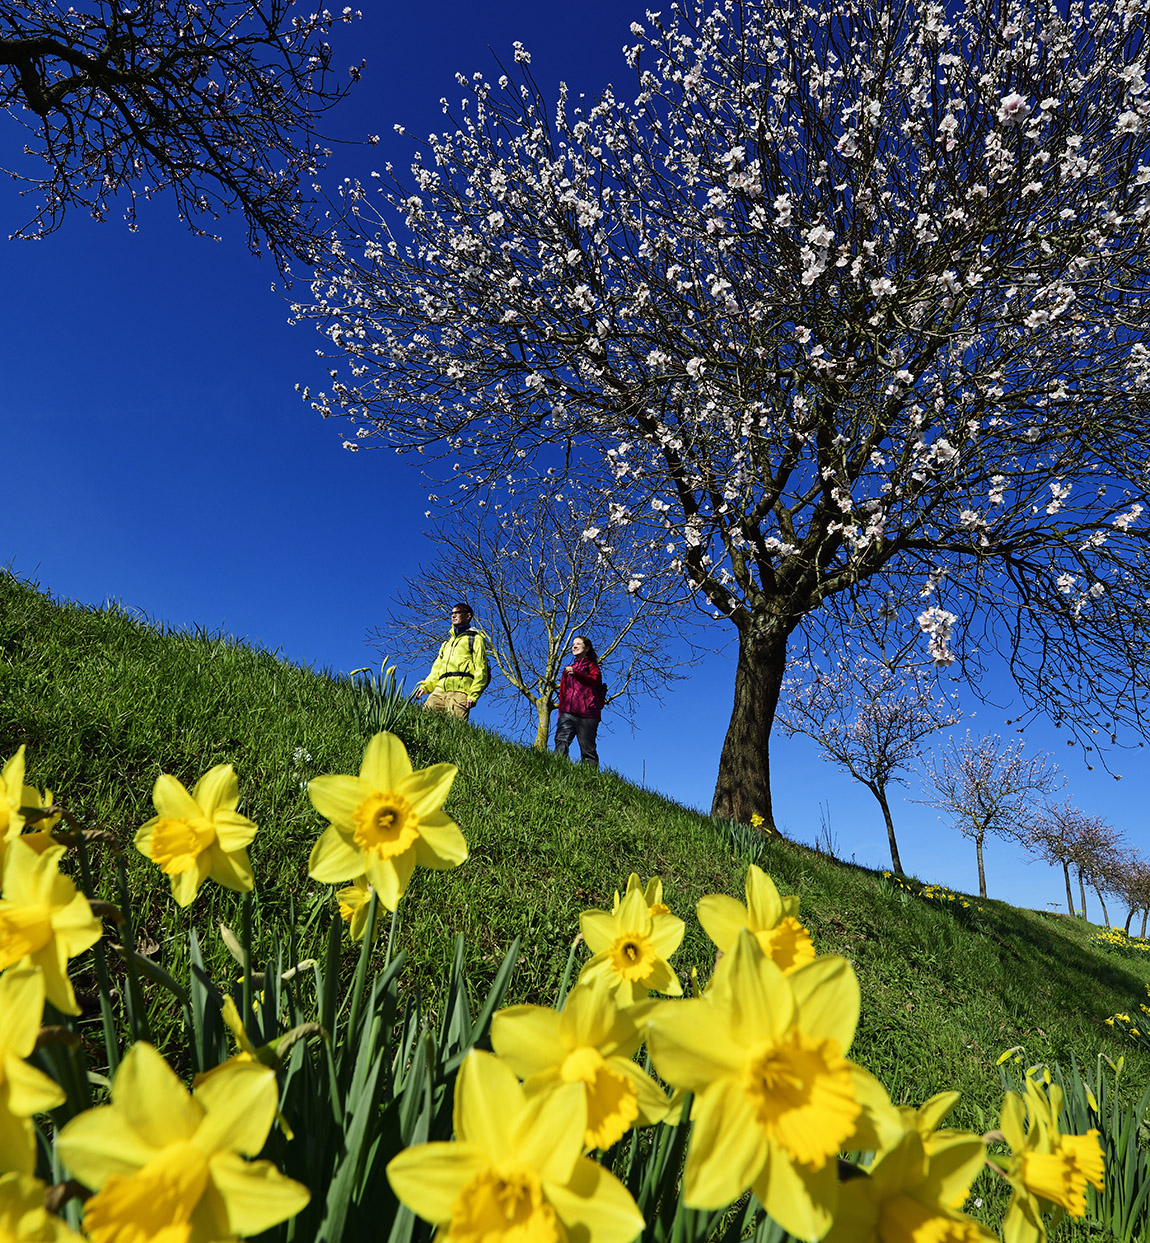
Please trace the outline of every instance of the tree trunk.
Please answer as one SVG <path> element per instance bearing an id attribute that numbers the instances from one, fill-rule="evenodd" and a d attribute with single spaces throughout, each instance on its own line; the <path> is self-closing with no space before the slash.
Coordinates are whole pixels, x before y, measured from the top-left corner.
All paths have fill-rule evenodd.
<path id="1" fill-rule="evenodd" d="M 537 710 L 537 733 L 533 745 L 535 749 L 546 750 L 549 742 L 551 713 L 550 696 L 536 698 L 534 702 Z"/>
<path id="2" fill-rule="evenodd" d="M 1140 934 L 1141 938 L 1145 938 L 1147 929 L 1147 918 L 1150 913 L 1150 907 L 1148 907 L 1143 909 L 1143 914 Z"/>
<path id="3" fill-rule="evenodd" d="M 1068 913 L 1072 918 L 1075 913 L 1069 869 L 1069 865 L 1067 861 L 1063 859 L 1062 863 L 1066 887 L 1066 892 L 1068 904 Z"/>
<path id="4" fill-rule="evenodd" d="M 1104 919 L 1104 923 L 1107 928 L 1110 928 L 1107 910 L 1104 901 L 1100 887 L 1096 883 L 1092 887 L 1094 888 L 1099 900 L 1102 910 Z"/>
<path id="5" fill-rule="evenodd" d="M 1078 878 L 1082 905 L 1081 910 L 1081 915 L 1083 919 L 1087 919 L 1087 911 L 1085 890 L 1083 878 L 1082 869 L 1078 869 Z"/>
<path id="6" fill-rule="evenodd" d="M 1131 923 L 1138 908 L 1132 906 L 1125 922 L 1123 933 L 1128 936 Z"/>
<path id="7" fill-rule="evenodd" d="M 787 637 L 780 627 L 766 629 L 761 622 L 756 629 L 752 624 L 741 630 L 731 719 L 721 753 L 711 813 L 747 824 L 755 814 L 762 816 L 765 830 L 774 830 L 769 773 L 769 740 L 786 666 Z"/>
<path id="8" fill-rule="evenodd" d="M 984 899 L 987 897 L 985 880 L 983 850 L 983 837 L 980 835 L 975 837 L 979 886 L 979 896 Z"/>
<path id="9" fill-rule="evenodd" d="M 868 785 L 881 807 L 886 825 L 890 850 L 893 871 L 900 876 L 904 874 L 901 863 L 891 815 L 883 787 Z"/>

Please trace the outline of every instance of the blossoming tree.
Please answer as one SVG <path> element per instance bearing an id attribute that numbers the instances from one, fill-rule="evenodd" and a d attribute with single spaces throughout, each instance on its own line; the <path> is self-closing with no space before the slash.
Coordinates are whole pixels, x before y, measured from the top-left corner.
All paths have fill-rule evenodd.
<path id="1" fill-rule="evenodd" d="M 68 208 L 81 207 L 102 220 L 121 194 L 127 221 L 135 228 L 137 201 L 170 189 L 182 218 L 198 233 L 226 211 L 237 209 L 246 216 L 251 250 L 269 249 L 279 262 L 312 257 L 318 238 L 307 208 L 312 180 L 327 153 L 315 129 L 316 120 L 343 97 L 348 86 L 334 81 L 328 37 L 334 20 L 351 21 L 353 10 L 292 15 L 292 1 L 206 0 L 197 3 L 145 0 L 126 6 L 102 0 L 81 0 L 66 9 L 48 0 L 26 0 L 4 6 L 0 35 L 0 104 L 11 132 L 22 126 L 24 159 L 8 159 L 4 171 L 25 185 L 36 206 L 18 235 L 36 237 L 56 229 Z"/>
<path id="2" fill-rule="evenodd" d="M 591 519 L 575 522 L 568 503 L 542 498 L 512 511 L 503 506 L 457 513 L 430 533 L 438 552 L 435 562 L 419 571 L 394 598 L 396 606 L 388 621 L 371 631 L 372 644 L 385 653 L 434 654 L 444 639 L 445 619 L 453 599 L 468 598 L 488 639 L 488 655 L 501 673 L 486 694 L 507 706 L 512 720 L 528 716 L 535 727 L 534 747 L 546 749 L 563 668 L 571 660 L 571 639 L 587 632 L 603 664 L 613 713 L 631 719 L 636 702 L 682 676 L 682 651 L 671 654 L 672 639 L 681 636 L 682 609 L 670 610 L 661 589 L 671 587 L 666 570 L 632 539 L 630 529 L 589 526 Z"/>
<path id="3" fill-rule="evenodd" d="M 996 734 L 973 740 L 968 732 L 962 742 L 953 739 L 949 748 L 933 756 L 923 776 L 924 802 L 938 809 L 962 834 L 975 842 L 980 896 L 987 897 L 983 852 L 986 835 L 1029 841 L 1045 810 L 1040 798 L 1051 793 L 1061 785 L 1056 766 L 1044 752 L 1031 757 L 1024 756 L 1025 745 L 1021 740 L 1004 745 Z"/>
<path id="4" fill-rule="evenodd" d="M 932 659 L 977 673 L 980 649 L 1005 651 L 1024 698 L 1085 735 L 1143 717 L 1134 673 L 1147 645 L 1146 413 L 1150 383 L 1145 257 L 1150 247 L 1145 0 L 1062 6 L 1052 0 L 823 4 L 792 0 L 692 1 L 632 26 L 630 88 L 547 101 L 517 46 L 518 76 L 460 78 L 464 101 L 416 150 L 408 176 L 387 167 L 345 190 L 345 214 L 311 303 L 295 309 L 326 331 L 332 384 L 304 399 L 357 425 L 352 448 L 373 438 L 442 456 L 443 474 L 462 490 L 519 480 L 544 467 L 596 488 L 739 636 L 733 707 L 712 808 L 745 821 L 758 809 L 770 819 L 769 740 L 793 635 L 833 642 L 846 626 L 923 631 Z"/>
<path id="5" fill-rule="evenodd" d="M 873 793 L 884 815 L 893 869 L 901 875 L 903 871 L 886 791 L 891 782 L 906 783 L 902 773 L 920 759 L 924 737 L 957 723 L 961 716 L 951 696 L 935 697 L 928 686 L 911 671 L 894 669 L 872 658 L 862 656 L 851 662 L 842 661 L 830 672 L 809 666 L 794 668 L 784 682 L 785 699 L 777 722 L 788 736 L 801 732 L 821 745 L 823 757 L 836 763 Z"/>

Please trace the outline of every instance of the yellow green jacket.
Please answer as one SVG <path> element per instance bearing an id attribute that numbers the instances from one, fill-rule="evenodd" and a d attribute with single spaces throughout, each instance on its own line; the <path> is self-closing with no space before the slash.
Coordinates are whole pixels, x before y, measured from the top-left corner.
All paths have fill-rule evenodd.
<path id="1" fill-rule="evenodd" d="M 419 689 L 429 692 L 436 689 L 465 692 L 471 700 L 477 700 L 490 681 L 490 672 L 486 655 L 486 639 L 482 632 L 473 627 L 459 635 L 452 633 L 442 645 L 428 675 L 419 683 Z"/>

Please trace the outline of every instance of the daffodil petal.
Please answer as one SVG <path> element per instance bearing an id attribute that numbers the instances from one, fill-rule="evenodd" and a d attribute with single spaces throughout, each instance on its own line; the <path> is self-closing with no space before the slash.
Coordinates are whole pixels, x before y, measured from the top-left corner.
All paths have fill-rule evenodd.
<path id="1" fill-rule="evenodd" d="M 137 1042 L 128 1051 L 116 1072 L 112 1086 L 113 1107 L 145 1142 L 157 1148 L 190 1139 L 203 1118 L 203 1110 L 192 1098 L 160 1053 L 149 1043 Z"/>
<path id="2" fill-rule="evenodd" d="M 194 1100 L 206 1113 L 196 1132 L 196 1146 L 209 1153 L 226 1150 L 253 1156 L 262 1149 L 275 1118 L 278 1096 L 274 1070 L 257 1062 L 234 1063 L 201 1085 L 194 1094 Z"/>
<path id="3" fill-rule="evenodd" d="M 938 1134 L 932 1137 L 926 1176 L 916 1194 L 919 1198 L 955 1209 L 960 1208 L 966 1198 L 973 1180 L 985 1163 L 985 1147 L 980 1136 L 960 1132 L 945 1138 Z"/>
<path id="4" fill-rule="evenodd" d="M 498 1011 L 493 1017 L 491 1025 L 491 1041 L 495 1054 L 505 1061 L 520 1078 L 524 1079 L 555 1066 L 561 1061 L 566 1050 L 560 1044 L 561 1017 L 559 1013 L 546 1007 L 531 1005 L 518 1005 Z"/>
<path id="5" fill-rule="evenodd" d="M 16 1116 L 0 1106 L 0 1171 L 29 1175 L 34 1172 L 36 1161 L 36 1140 L 34 1127 L 30 1119 Z"/>
<path id="6" fill-rule="evenodd" d="M 53 1109 L 65 1102 L 67 1096 L 54 1080 L 30 1064 L 18 1058 L 8 1058 L 3 1061 L 2 1067 L 7 1093 L 7 1106 L 10 1112 L 19 1117 L 27 1117 Z"/>
<path id="7" fill-rule="evenodd" d="M 331 823 L 340 825 L 350 830 L 354 813 L 363 801 L 373 793 L 373 787 L 360 777 L 344 775 L 322 775 L 309 780 L 307 788 L 308 796 L 314 808 Z"/>
<path id="8" fill-rule="evenodd" d="M 804 1032 L 816 1038 L 829 1038 L 835 1041 L 841 1052 L 845 1053 L 853 1040 L 860 1011 L 860 992 L 853 966 L 843 956 L 825 955 L 789 973 L 788 978 L 798 1011 L 798 1023 Z"/>
<path id="9" fill-rule="evenodd" d="M 725 956 L 717 969 L 713 989 L 717 981 L 716 999 L 727 996 L 733 1038 L 746 1046 L 766 1040 L 776 1041 L 792 1024 L 796 1010 L 793 991 L 782 971 L 762 954 L 754 934 L 745 929 L 740 931 L 731 952 Z"/>
<path id="10" fill-rule="evenodd" d="M 1014 1153 L 1020 1153 L 1025 1146 L 1025 1128 L 1026 1108 L 1022 1099 L 1016 1092 L 1008 1091 L 1004 1097 L 1000 1113 L 999 1128 L 1003 1133 L 1007 1143 Z"/>
<path id="11" fill-rule="evenodd" d="M 719 950 L 727 954 L 731 949 L 741 927 L 749 927 L 749 915 L 745 906 L 732 897 L 725 895 L 711 894 L 700 898 L 696 910 L 698 919 L 710 939 Z"/>
<path id="12" fill-rule="evenodd" d="M 455 823 L 445 818 L 445 824 L 430 823 L 421 819 L 419 829 L 419 837 L 415 844 L 417 862 L 422 866 L 436 870 L 444 870 L 458 866 L 468 858 L 468 847 L 462 832 Z"/>
<path id="13" fill-rule="evenodd" d="M 234 812 L 239 800 L 238 780 L 232 765 L 226 763 L 215 766 L 200 778 L 192 793 L 192 798 L 202 810 L 202 814 L 210 820 L 220 811 Z"/>
<path id="14" fill-rule="evenodd" d="M 224 811 L 217 813 L 214 820 L 217 842 L 223 851 L 231 853 L 250 846 L 259 828 L 255 823 L 235 812 Z"/>
<path id="15" fill-rule="evenodd" d="M 447 798 L 458 771 L 455 765 L 440 763 L 413 773 L 402 781 L 397 790 L 411 803 L 416 814 L 421 817 L 440 809 Z"/>
<path id="16" fill-rule="evenodd" d="M 159 1148 L 140 1135 L 117 1110 L 110 1106 L 100 1106 L 83 1112 L 68 1122 L 60 1133 L 56 1145 L 60 1155 L 73 1174 L 88 1187 L 98 1191 L 112 1175 L 132 1176 L 158 1154 Z"/>
<path id="17" fill-rule="evenodd" d="M 448 1222 L 451 1218 L 452 1206 L 462 1188 L 490 1167 L 491 1161 L 477 1144 L 436 1142 L 418 1145 L 401 1151 L 386 1167 L 387 1178 L 397 1197 L 424 1220 L 437 1224 Z"/>
<path id="18" fill-rule="evenodd" d="M 60 946 L 50 943 L 27 957 L 30 964 L 40 968 L 43 973 L 46 999 L 56 1008 L 69 1015 L 78 1015 L 80 1011 L 67 970 L 67 959 Z"/>
<path id="19" fill-rule="evenodd" d="M 879 1080 L 856 1064 L 850 1063 L 849 1068 L 855 1098 L 863 1108 L 856 1121 L 854 1133 L 846 1146 L 856 1150 L 884 1151 L 897 1144 L 904 1130 L 899 1110 L 892 1104 L 885 1089 Z"/>
<path id="20" fill-rule="evenodd" d="M 491 1054 L 473 1050 L 463 1061 L 458 1075 L 454 1103 L 454 1130 L 458 1139 L 477 1145 L 490 1155 L 493 1164 L 503 1163 L 514 1157 L 513 1128 L 526 1103 L 523 1091 L 512 1069 Z"/>
<path id="21" fill-rule="evenodd" d="M 819 1240 L 828 1232 L 834 1217 L 838 1197 L 837 1164 L 832 1158 L 816 1171 L 792 1161 L 781 1148 L 774 1145 L 763 1174 L 755 1183 L 753 1188 L 767 1212 L 789 1233 L 800 1239 Z"/>
<path id="22" fill-rule="evenodd" d="M 411 775 L 412 767 L 404 743 L 395 735 L 384 731 L 373 736 L 368 743 L 361 763 L 360 778 L 374 789 L 382 791 L 397 791 L 401 783 Z"/>
<path id="23" fill-rule="evenodd" d="M 826 1243 L 861 1243 L 865 1240 L 877 1240 L 879 1205 L 868 1193 L 870 1189 L 868 1179 L 855 1178 L 840 1185 L 834 1223 L 826 1236 Z"/>
<path id="24" fill-rule="evenodd" d="M 526 1165 L 539 1171 L 541 1179 L 560 1183 L 567 1182 L 582 1151 L 587 1122 L 586 1093 L 581 1083 L 563 1083 L 546 1093 L 527 1100 L 515 1123 L 512 1140 L 517 1157 Z"/>
<path id="25" fill-rule="evenodd" d="M 366 856 L 366 876 L 378 895 L 381 903 L 390 911 L 394 911 L 406 890 L 414 870 L 416 859 L 416 851 L 414 846 L 398 855 L 382 859 Z"/>
<path id="26" fill-rule="evenodd" d="M 205 853 L 197 856 L 195 864 L 183 872 L 170 876 L 172 896 L 180 908 L 186 908 L 193 903 L 203 882 L 207 877 L 209 866 Z"/>
<path id="27" fill-rule="evenodd" d="M 570 1180 L 562 1186 L 548 1182 L 544 1184 L 545 1194 L 565 1227 L 568 1243 L 629 1243 L 643 1230 L 644 1220 L 627 1188 L 612 1174 L 590 1159 L 579 1156 Z"/>
<path id="28" fill-rule="evenodd" d="M 751 929 L 758 930 L 774 928 L 781 920 L 784 914 L 783 905 L 776 886 L 771 878 L 754 863 L 748 866 L 745 884 L 747 907 Z"/>
<path id="29" fill-rule="evenodd" d="M 225 852 L 216 841 L 207 852 L 208 874 L 210 878 L 224 887 L 237 892 L 248 892 L 254 887 L 254 878 L 247 850 L 242 849 L 231 852 Z"/>
<path id="30" fill-rule="evenodd" d="M 218 1206 L 213 1206 L 215 1216 L 224 1215 L 230 1235 L 244 1237 L 254 1236 L 299 1213 L 309 1203 L 310 1195 L 307 1187 L 281 1174 L 270 1161 L 248 1162 L 233 1153 L 219 1153 L 210 1160 L 209 1184 L 205 1194 L 209 1199 L 218 1199 Z"/>
<path id="31" fill-rule="evenodd" d="M 604 953 L 614 942 L 617 935 L 615 918 L 606 912 L 593 910 L 584 912 L 579 916 L 581 934 L 593 955 Z"/>
<path id="32" fill-rule="evenodd" d="M 153 790 L 153 803 L 160 817 L 165 818 L 195 820 L 202 817 L 202 809 L 178 779 L 168 774 L 161 774 L 156 780 Z"/>
<path id="33" fill-rule="evenodd" d="M 12 968 L 0 976 L 0 1060 L 6 1053 L 25 1059 L 33 1051 L 43 1012 L 45 993 L 42 973 L 33 967 Z"/>
<path id="34" fill-rule="evenodd" d="M 674 1086 L 701 1093 L 720 1075 L 742 1076 L 747 1051 L 732 1039 L 723 1015 L 715 1005 L 704 998 L 660 1005 L 648 1019 L 648 1046 L 652 1060 L 661 1078 Z"/>
<path id="35" fill-rule="evenodd" d="M 309 859 L 309 876 L 321 883 L 335 884 L 354 879 L 365 872 L 365 854 L 350 842 L 337 825 L 331 824 L 321 835 L 312 848 Z"/>
<path id="36" fill-rule="evenodd" d="M 724 1207 L 738 1199 L 759 1174 L 767 1157 L 768 1143 L 741 1083 L 730 1077 L 715 1082 L 696 1098 L 688 1157 L 684 1173 L 684 1204 L 694 1208 L 715 1209 Z"/>
<path id="37" fill-rule="evenodd" d="M 917 1112 L 917 1125 L 920 1131 L 932 1131 L 938 1128 L 955 1107 L 961 1098 L 961 1093 L 952 1090 L 935 1094 L 920 1106 Z"/>
<path id="38" fill-rule="evenodd" d="M 682 941 L 685 929 L 684 921 L 673 915 L 658 914 L 652 917 L 651 924 L 650 939 L 656 951 L 662 959 L 668 959 L 679 947 Z"/>

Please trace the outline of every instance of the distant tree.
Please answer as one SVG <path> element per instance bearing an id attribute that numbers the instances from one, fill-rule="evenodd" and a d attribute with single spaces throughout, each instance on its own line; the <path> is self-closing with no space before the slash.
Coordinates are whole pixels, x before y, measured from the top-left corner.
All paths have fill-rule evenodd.
<path id="1" fill-rule="evenodd" d="M 1085 883 L 1089 883 L 1099 899 L 1105 925 L 1111 927 L 1104 897 L 1105 892 L 1119 892 L 1119 875 L 1126 853 L 1121 833 L 1103 819 L 1096 817 L 1085 817 L 1080 826 L 1077 842 L 1076 862 L 1083 909 L 1082 914 L 1086 917 Z"/>
<path id="2" fill-rule="evenodd" d="M 1144 16 L 1125 0 L 1068 5 L 1061 0 L 870 0 L 828 5 L 818 0 L 687 0 L 635 24 L 626 53 L 636 84 L 594 99 L 542 96 L 518 47 L 515 74 L 459 76 L 465 101 L 416 149 L 409 176 L 392 168 L 345 190 L 346 217 L 309 304 L 295 308 L 327 333 L 332 383 L 306 400 L 399 448 L 443 455 L 443 473 L 470 487 L 553 467 L 599 489 L 739 637 L 733 704 L 712 809 L 745 822 L 757 810 L 771 822 L 769 742 L 793 635 L 829 650 L 861 627 L 922 634 L 934 658 L 976 672 L 980 652 L 1001 649 L 1029 707 L 1062 720 L 1092 747 L 1122 720 L 1142 727 L 1143 695 L 1136 693 L 1150 638 L 1147 475 L 1150 344 L 1145 258 L 1150 251 L 1150 140 Z"/>
<path id="3" fill-rule="evenodd" d="M 1039 814 L 1030 822 L 1024 844 L 1050 861 L 1062 867 L 1065 882 L 1068 912 L 1072 917 L 1076 912 L 1072 890 L 1070 869 L 1082 855 L 1084 842 L 1089 837 L 1087 825 L 1090 818 L 1068 800 L 1062 803 L 1051 803 L 1042 808 Z M 1085 908 L 1085 896 L 1083 891 L 1082 900 Z"/>
<path id="4" fill-rule="evenodd" d="M 1036 820 L 1042 812 L 1045 797 L 1058 787 L 1057 768 L 1048 755 L 1024 756 L 1025 743 L 1018 741 L 1004 745 L 997 734 L 973 740 L 968 731 L 963 742 L 952 740 L 948 749 L 934 753 L 924 776 L 924 803 L 936 807 L 951 824 L 975 843 L 980 896 L 986 898 L 983 847 L 988 834 L 1025 842 L 1031 838 Z"/>
<path id="5" fill-rule="evenodd" d="M 342 98 L 348 88 L 333 81 L 328 35 L 333 21 L 353 19 L 350 8 L 335 20 L 327 10 L 293 15 L 293 1 L 191 0 L 78 0 L 68 8 L 51 0 L 19 0 L 0 7 L 0 107 L 24 132 L 24 160 L 9 158 L 3 171 L 25 184 L 36 205 L 32 218 L 15 235 L 38 237 L 59 227 L 68 208 L 78 207 L 103 220 L 120 194 L 129 226 L 135 229 L 138 202 L 170 189 L 181 217 L 197 234 L 224 212 L 239 210 L 247 219 L 249 248 L 268 248 L 279 262 L 314 259 L 320 234 L 308 211 L 314 177 L 329 153 L 314 127 L 319 117 Z"/>
<path id="6" fill-rule="evenodd" d="M 512 720 L 529 715 L 535 730 L 534 747 L 546 749 L 563 667 L 571 660 L 571 638 L 586 632 L 602 661 L 612 710 L 630 721 L 641 699 L 658 694 L 681 675 L 681 664 L 692 657 L 686 644 L 672 645 L 681 635 L 676 615 L 661 598 L 645 550 L 632 546 L 628 529 L 613 533 L 604 518 L 597 543 L 583 534 L 596 520 L 574 512 L 569 504 L 544 498 L 497 510 L 492 506 L 456 513 L 451 524 L 439 523 L 430 534 L 438 555 L 399 591 L 387 623 L 371 631 L 370 639 L 381 652 L 430 655 L 442 641 L 451 602 L 466 596 L 489 640 L 488 654 L 502 676 L 493 680 L 486 696 L 508 706 Z"/>
<path id="7" fill-rule="evenodd" d="M 1135 849 L 1126 849 L 1116 863 L 1110 878 L 1112 890 L 1127 904 L 1128 911 L 1123 930 L 1128 934 L 1135 914 L 1141 911 L 1143 916 L 1141 936 L 1145 936 L 1147 917 L 1150 913 L 1150 862 Z"/>
<path id="8" fill-rule="evenodd" d="M 840 663 L 828 674 L 807 662 L 795 668 L 783 684 L 785 700 L 779 711 L 778 723 L 787 735 L 805 734 L 821 745 L 823 758 L 835 762 L 872 792 L 882 810 L 887 830 L 893 870 L 901 875 L 903 871 L 886 790 L 890 783 L 906 784 L 902 774 L 922 756 L 922 740 L 935 731 L 957 724 L 961 715 L 950 696 L 935 698 L 921 676 L 908 669 L 892 669 L 874 658 L 864 657 Z"/>

